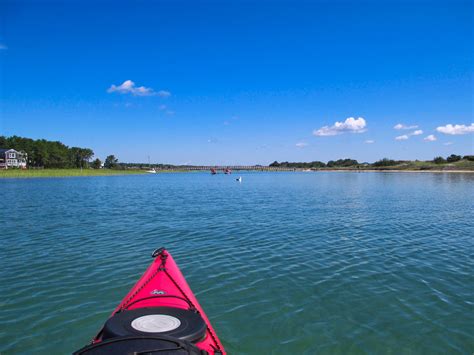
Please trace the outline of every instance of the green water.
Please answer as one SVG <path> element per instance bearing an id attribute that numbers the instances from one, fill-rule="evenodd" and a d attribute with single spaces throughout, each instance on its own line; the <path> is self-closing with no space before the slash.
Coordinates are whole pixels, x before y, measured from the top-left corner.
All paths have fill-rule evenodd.
<path id="1" fill-rule="evenodd" d="M 227 176 L 196 173 L 53 179 L 1 180 L 0 228 L 0 353 L 5 354 L 33 353 L 40 354 L 69 353 L 87 343 L 151 261 L 150 251 L 164 245 L 171 251 L 230 354 L 472 354 L 474 350 L 474 278 L 473 274 L 474 234 L 474 174 L 297 173 L 242 173 L 242 184 L 235 181 L 236 175 Z"/>

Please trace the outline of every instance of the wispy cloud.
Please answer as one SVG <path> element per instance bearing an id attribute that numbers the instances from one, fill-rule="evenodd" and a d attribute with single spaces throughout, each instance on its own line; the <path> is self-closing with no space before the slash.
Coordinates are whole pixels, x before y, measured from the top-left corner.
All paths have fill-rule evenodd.
<path id="1" fill-rule="evenodd" d="M 165 98 L 169 97 L 170 95 L 171 97 L 171 93 L 169 91 L 163 90 L 161 90 L 156 93 L 158 97 L 159 96 Z"/>
<path id="2" fill-rule="evenodd" d="M 395 137 L 395 141 L 396 140 L 400 141 L 407 140 L 411 137 L 409 136 L 416 136 L 421 135 L 423 134 L 423 130 L 415 130 L 415 131 L 402 135 Z"/>
<path id="3" fill-rule="evenodd" d="M 336 122 L 331 126 L 324 126 L 319 129 L 313 131 L 313 135 L 318 136 L 333 136 L 341 134 L 348 132 L 353 133 L 361 133 L 366 131 L 366 122 L 364 118 L 360 117 L 356 119 L 352 117 L 348 117 L 344 122 Z"/>
<path id="4" fill-rule="evenodd" d="M 375 140 L 365 140 L 364 143 L 367 144 L 371 144 L 375 143 Z"/>
<path id="5" fill-rule="evenodd" d="M 215 144 L 219 142 L 220 141 L 216 138 L 212 137 L 208 139 L 207 142 L 211 144 Z"/>
<path id="6" fill-rule="evenodd" d="M 170 92 L 162 90 L 155 92 L 152 88 L 148 88 L 144 86 L 138 86 L 131 80 L 125 80 L 122 84 L 118 85 L 111 85 L 107 92 L 111 93 L 130 94 L 136 96 L 158 96 L 166 98 L 172 94 Z"/>
<path id="7" fill-rule="evenodd" d="M 397 130 L 405 130 L 414 129 L 418 128 L 418 125 L 406 125 L 401 123 L 397 123 L 393 128 Z"/>
<path id="8" fill-rule="evenodd" d="M 448 124 L 444 126 L 437 127 L 436 130 L 441 133 L 451 135 L 462 135 L 474 132 L 474 123 L 471 123 L 471 125 L 461 125 L 455 124 L 456 125 L 451 124 Z"/>
<path id="9" fill-rule="evenodd" d="M 0 50 L 7 50 L 8 48 L 5 44 L 1 43 L 0 44 Z"/>
<path id="10" fill-rule="evenodd" d="M 424 141 L 432 142 L 437 140 L 436 136 L 435 136 L 431 134 L 424 138 Z"/>
<path id="11" fill-rule="evenodd" d="M 232 124 L 234 122 L 240 119 L 239 118 L 238 116 L 232 116 L 231 118 L 224 121 L 223 124 L 223 125 L 228 126 Z"/>
<path id="12" fill-rule="evenodd" d="M 169 109 L 167 105 L 166 105 L 163 104 L 158 107 L 160 111 L 164 112 L 167 115 L 174 115 L 175 113 L 174 111 Z"/>
<path id="13" fill-rule="evenodd" d="M 308 146 L 308 143 L 304 142 L 299 142 L 294 145 L 299 148 L 304 148 Z"/>
<path id="14" fill-rule="evenodd" d="M 443 145 L 448 146 L 452 145 L 454 143 L 452 142 L 446 142 L 444 143 L 443 144 Z"/>

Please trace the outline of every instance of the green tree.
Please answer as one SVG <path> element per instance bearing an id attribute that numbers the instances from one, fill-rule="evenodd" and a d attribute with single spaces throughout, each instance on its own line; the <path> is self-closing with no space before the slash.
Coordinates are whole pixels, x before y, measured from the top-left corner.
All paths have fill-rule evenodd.
<path id="1" fill-rule="evenodd" d="M 319 168 L 324 167 L 327 165 L 323 162 L 319 161 L 314 161 L 308 164 L 311 166 L 309 167 L 314 168 Z"/>
<path id="2" fill-rule="evenodd" d="M 336 167 L 348 167 L 358 165 L 358 161 L 357 160 L 349 159 L 339 159 L 335 161 L 330 161 L 328 162 L 328 166 L 330 165 Z"/>
<path id="3" fill-rule="evenodd" d="M 467 155 L 463 156 L 463 159 L 470 161 L 474 161 L 474 155 Z"/>
<path id="4" fill-rule="evenodd" d="M 70 148 L 64 144 L 58 141 L 50 141 L 42 139 L 38 140 L 34 140 L 27 138 L 15 136 L 7 137 L 2 136 L 0 139 L 0 148 L 10 148 L 27 153 L 28 157 L 28 164 L 31 166 L 50 168 L 52 168 L 86 167 L 93 154 L 93 150 L 86 148 L 80 148 L 76 147 Z"/>
<path id="5" fill-rule="evenodd" d="M 94 169 L 100 169 L 102 165 L 101 159 L 97 158 L 91 163 L 91 167 Z"/>
<path id="6" fill-rule="evenodd" d="M 435 157 L 433 160 L 434 163 L 437 164 L 442 164 L 446 163 L 446 161 L 443 157 L 437 156 L 439 157 Z"/>
<path id="7" fill-rule="evenodd" d="M 74 167 L 79 168 L 83 168 L 88 167 L 89 163 L 89 160 L 93 157 L 94 153 L 91 149 L 85 148 L 72 147 L 69 151 L 70 161 L 71 166 Z"/>
<path id="8" fill-rule="evenodd" d="M 392 166 L 400 164 L 400 161 L 396 161 L 391 159 L 385 158 L 382 159 L 377 161 L 373 163 L 373 166 L 378 167 L 383 167 Z"/>
<path id="9" fill-rule="evenodd" d="M 452 162 L 456 162 L 460 160 L 461 160 L 461 156 L 459 155 L 451 154 L 450 156 L 446 158 L 447 162 L 452 163 Z"/>
<path id="10" fill-rule="evenodd" d="M 118 160 L 114 155 L 110 155 L 108 156 L 107 156 L 104 163 L 104 167 L 109 169 L 114 168 L 118 165 Z"/>

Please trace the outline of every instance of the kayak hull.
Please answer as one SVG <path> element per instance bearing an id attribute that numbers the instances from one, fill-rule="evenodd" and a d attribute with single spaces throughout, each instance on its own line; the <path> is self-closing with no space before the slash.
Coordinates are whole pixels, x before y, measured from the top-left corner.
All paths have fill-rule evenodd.
<path id="1" fill-rule="evenodd" d="M 97 344 L 110 338 L 110 323 L 116 322 L 117 319 L 134 314 L 141 315 L 150 310 L 161 310 L 158 322 L 161 326 L 173 326 L 173 318 L 179 319 L 181 314 L 188 314 L 188 323 L 195 323 L 195 333 L 199 334 L 198 338 L 181 339 L 192 340 L 195 346 L 212 354 L 226 354 L 223 346 L 216 334 L 209 320 L 170 253 L 162 247 L 153 253 L 154 260 L 138 281 L 115 309 L 104 327 L 94 339 L 92 344 Z M 146 316 L 141 316 L 134 322 L 147 328 Z M 203 320 L 196 322 L 193 318 L 199 317 Z M 182 323 L 178 319 L 174 322 Z M 150 322 L 157 323 L 155 319 Z M 195 317 L 190 313 L 196 313 Z"/>

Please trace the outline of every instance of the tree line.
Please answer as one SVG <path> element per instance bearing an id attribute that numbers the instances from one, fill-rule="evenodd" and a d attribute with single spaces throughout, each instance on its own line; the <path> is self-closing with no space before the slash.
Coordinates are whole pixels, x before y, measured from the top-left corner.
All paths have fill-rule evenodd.
<path id="1" fill-rule="evenodd" d="M 7 149 L 12 149 L 27 153 L 27 163 L 29 167 L 48 168 L 102 168 L 102 162 L 97 158 L 91 162 L 94 155 L 93 150 L 89 148 L 73 147 L 69 147 L 61 142 L 57 141 L 50 141 L 43 139 L 33 140 L 33 139 L 16 136 L 6 137 L 0 135 L 0 148 Z M 104 167 L 113 168 L 118 167 L 118 161 L 112 154 L 105 159 Z"/>
<path id="2" fill-rule="evenodd" d="M 17 136 L 6 137 L 0 135 L 0 148 L 9 149 L 13 149 L 27 153 L 28 157 L 27 165 L 31 167 L 52 168 L 95 168 L 97 169 L 102 167 L 115 169 L 138 168 L 142 168 L 146 165 L 142 163 L 119 163 L 118 159 L 113 155 L 108 155 L 103 164 L 101 160 L 97 158 L 93 160 L 94 154 L 93 150 L 89 148 L 73 147 L 69 147 L 61 142 L 42 139 L 35 140 Z M 275 161 L 268 166 L 273 167 L 307 169 L 316 168 L 349 167 L 387 167 L 394 166 L 410 162 L 411 161 L 394 160 L 386 158 L 377 161 L 371 164 L 367 163 L 361 163 L 353 159 L 345 159 L 331 160 L 326 163 L 321 161 L 303 162 L 281 162 Z M 446 158 L 440 157 L 435 157 L 431 162 L 438 164 L 442 164 L 453 163 L 462 160 L 474 161 L 474 155 L 466 155 L 464 156 L 452 154 Z M 153 164 L 155 168 L 170 169 L 178 167 L 171 164 Z"/>
<path id="3" fill-rule="evenodd" d="M 268 165 L 271 167 L 292 168 L 297 168 L 308 169 L 313 168 L 336 167 L 351 167 L 356 166 L 360 164 L 357 160 L 351 159 L 341 159 L 337 160 L 331 160 L 325 163 L 321 161 L 303 162 L 283 162 L 279 163 L 277 160 L 272 163 Z"/>
<path id="4" fill-rule="evenodd" d="M 474 155 L 466 155 L 462 157 L 459 155 L 451 154 L 451 155 L 445 158 L 444 158 L 440 156 L 434 158 L 433 161 L 434 163 L 439 164 L 451 163 L 456 162 L 462 160 L 474 161 Z"/>
<path id="5" fill-rule="evenodd" d="M 374 167 L 384 167 L 395 166 L 406 163 L 411 161 L 387 159 L 389 158 L 384 158 L 372 163 L 361 163 L 353 159 L 345 159 L 331 160 L 326 163 L 321 161 L 303 162 L 281 162 L 275 161 L 269 165 L 270 167 L 293 168 L 309 169 L 314 168 L 348 167 L 358 167 L 362 166 L 367 167 L 373 166 Z M 436 157 L 430 161 L 436 164 L 443 164 L 456 162 L 462 160 L 474 161 L 474 155 L 466 155 L 464 156 L 452 154 L 446 158 L 440 157 Z"/>

